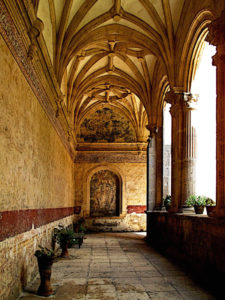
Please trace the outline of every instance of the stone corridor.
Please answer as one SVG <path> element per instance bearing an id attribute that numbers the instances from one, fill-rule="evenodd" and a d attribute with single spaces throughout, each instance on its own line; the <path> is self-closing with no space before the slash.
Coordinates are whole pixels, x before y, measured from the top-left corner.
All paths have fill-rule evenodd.
<path id="1" fill-rule="evenodd" d="M 80 249 L 70 248 L 70 258 L 61 260 L 53 264 L 52 277 L 52 285 L 55 293 L 51 298 L 58 300 L 69 300 L 84 299 L 88 300 L 100 299 L 111 300 L 116 299 L 123 300 L 127 299 L 132 300 L 143 300 L 147 299 L 160 300 L 179 300 L 184 299 L 197 300 L 201 300 L 217 299 L 205 290 L 194 283 L 190 277 L 182 270 L 160 254 L 147 245 L 144 240 L 144 234 L 130 233 L 101 233 L 97 234 L 89 234 Z M 38 276 L 33 283 L 27 287 L 24 293 L 18 298 L 21 300 L 31 300 L 43 298 L 35 295 L 39 284 Z"/>

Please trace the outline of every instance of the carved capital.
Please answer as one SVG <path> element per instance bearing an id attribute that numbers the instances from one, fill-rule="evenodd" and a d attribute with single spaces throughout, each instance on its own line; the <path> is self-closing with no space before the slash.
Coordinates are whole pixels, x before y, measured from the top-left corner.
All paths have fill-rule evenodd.
<path id="1" fill-rule="evenodd" d="M 158 132 L 158 126 L 157 128 L 156 124 L 148 124 L 147 126 L 146 124 L 146 129 L 150 131 L 150 138 L 153 138 Z"/>
<path id="2" fill-rule="evenodd" d="M 199 95 L 185 92 L 179 92 L 172 90 L 168 92 L 167 92 L 165 96 L 165 100 L 166 102 L 171 104 L 171 108 L 173 111 L 174 107 L 184 109 L 186 108 L 191 109 L 194 103 L 196 103 L 198 100 Z"/>
<path id="3" fill-rule="evenodd" d="M 214 66 L 218 66 L 222 64 L 225 65 L 225 54 L 223 55 L 219 55 L 217 52 L 212 58 L 212 63 Z"/>
<path id="4" fill-rule="evenodd" d="M 215 46 L 219 46 L 225 44 L 225 10 L 223 10 L 219 18 L 218 18 L 211 22 L 211 23 L 208 27 L 209 31 L 208 35 L 206 39 L 209 43 Z"/>
<path id="5" fill-rule="evenodd" d="M 183 108 L 194 109 L 194 104 L 196 104 L 198 100 L 199 96 L 198 94 L 184 93 L 183 92 L 183 97 L 184 105 L 185 107 Z"/>

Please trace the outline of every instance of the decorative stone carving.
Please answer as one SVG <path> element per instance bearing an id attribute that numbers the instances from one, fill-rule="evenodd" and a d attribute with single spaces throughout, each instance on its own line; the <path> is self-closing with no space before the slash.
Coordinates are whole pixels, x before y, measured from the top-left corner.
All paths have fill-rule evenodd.
<path id="1" fill-rule="evenodd" d="M 142 153 L 143 154 L 133 154 L 125 152 L 119 153 L 111 153 L 113 152 L 105 153 L 86 153 L 78 152 L 75 158 L 75 163 L 80 163 L 87 162 L 92 163 L 90 162 L 99 163 L 103 163 L 105 162 L 109 163 L 130 162 L 130 163 L 134 162 L 146 163 L 146 155 Z"/>
<path id="2" fill-rule="evenodd" d="M 32 60 L 34 57 L 35 53 L 37 49 L 36 42 L 36 40 L 40 34 L 43 30 L 44 29 L 44 25 L 42 21 L 38 18 L 37 18 L 34 23 L 30 30 L 29 35 L 31 42 L 31 44 L 28 50 L 28 58 Z"/>
<path id="3" fill-rule="evenodd" d="M 116 174 L 109 170 L 101 170 L 94 174 L 92 177 L 90 185 L 91 192 L 90 193 L 90 215 L 93 217 L 115 216 L 119 216 L 119 180 Z"/>

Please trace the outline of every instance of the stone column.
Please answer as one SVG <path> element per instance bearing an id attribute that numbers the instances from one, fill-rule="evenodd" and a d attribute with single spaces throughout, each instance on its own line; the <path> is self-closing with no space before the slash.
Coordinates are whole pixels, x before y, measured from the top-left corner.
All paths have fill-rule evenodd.
<path id="1" fill-rule="evenodd" d="M 195 163 L 195 158 L 193 142 L 193 136 L 191 122 L 191 112 L 193 109 L 191 105 L 193 98 L 191 94 L 173 90 L 168 92 L 165 100 L 171 104 L 171 108 L 170 110 L 172 118 L 172 178 L 171 188 L 172 190 L 172 204 L 169 212 L 182 212 L 186 200 L 189 195 L 194 193 L 195 181 L 195 174 L 194 167 Z"/>
<path id="2" fill-rule="evenodd" d="M 162 126 L 158 128 L 158 132 L 156 136 L 155 134 L 156 150 L 156 173 L 155 192 L 155 205 L 154 210 L 161 210 L 162 208 L 163 188 L 163 130 Z"/>
<path id="3" fill-rule="evenodd" d="M 155 127 L 151 127 L 147 126 L 147 129 L 150 130 L 150 134 L 148 139 L 147 152 L 147 174 L 146 178 L 147 182 L 146 181 L 147 187 L 147 198 L 146 200 L 147 212 L 153 210 L 155 206 L 156 190 L 156 148 L 155 135 L 157 132 L 157 128 Z"/>
<path id="4" fill-rule="evenodd" d="M 225 10 L 223 10 L 220 17 L 212 22 L 209 27 L 209 33 L 207 37 L 207 41 L 212 45 L 216 46 L 216 53 L 213 59 L 213 63 L 216 67 L 216 78 L 217 82 L 216 89 L 217 94 L 216 105 L 216 203 L 216 209 L 213 216 L 220 217 L 225 217 Z"/>

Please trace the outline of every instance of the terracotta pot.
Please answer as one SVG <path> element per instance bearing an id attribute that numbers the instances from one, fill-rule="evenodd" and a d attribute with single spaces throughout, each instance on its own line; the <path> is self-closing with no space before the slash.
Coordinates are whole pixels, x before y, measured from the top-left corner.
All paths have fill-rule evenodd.
<path id="1" fill-rule="evenodd" d="M 204 210 L 204 207 L 206 206 L 202 206 L 194 205 L 194 209 L 196 214 L 203 214 Z"/>
<path id="2" fill-rule="evenodd" d="M 62 245 L 61 248 L 62 250 L 61 257 L 65 257 L 63 258 L 69 257 L 68 247 L 69 245 L 70 244 L 66 243 Z"/>
<path id="3" fill-rule="evenodd" d="M 214 211 L 215 207 L 216 206 L 206 206 L 207 214 L 207 215 L 211 215 L 209 214 Z"/>
<path id="4" fill-rule="evenodd" d="M 43 296 L 48 296 L 52 295 L 53 291 L 50 281 L 51 275 L 51 269 L 53 262 L 53 258 L 38 257 L 38 264 L 41 282 L 37 292 L 38 295 Z"/>

